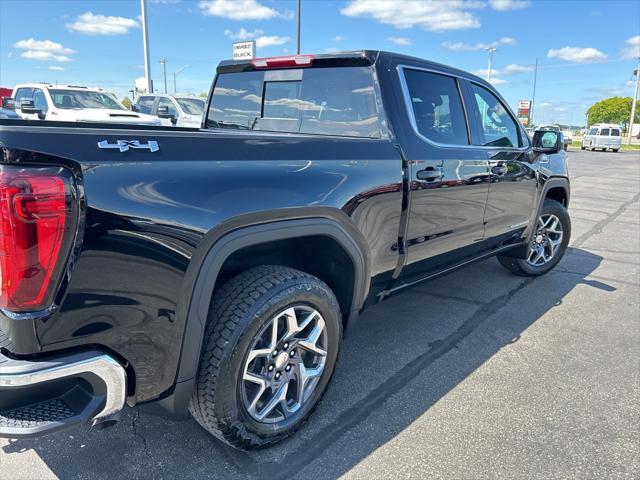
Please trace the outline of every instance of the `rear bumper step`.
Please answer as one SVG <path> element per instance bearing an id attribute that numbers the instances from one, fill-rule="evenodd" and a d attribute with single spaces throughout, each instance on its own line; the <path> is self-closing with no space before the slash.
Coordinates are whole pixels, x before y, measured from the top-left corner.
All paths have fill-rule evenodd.
<path id="1" fill-rule="evenodd" d="M 126 394 L 126 374 L 124 368 L 110 356 L 96 350 L 40 359 L 36 361 L 16 360 L 0 355 L 0 437 L 16 438 L 37 436 L 89 422 L 96 426 L 109 423 L 124 406 Z"/>

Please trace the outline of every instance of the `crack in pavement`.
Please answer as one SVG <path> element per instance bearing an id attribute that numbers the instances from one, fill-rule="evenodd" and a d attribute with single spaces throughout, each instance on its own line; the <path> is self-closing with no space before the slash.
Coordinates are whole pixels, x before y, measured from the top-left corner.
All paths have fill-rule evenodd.
<path id="1" fill-rule="evenodd" d="M 570 244 L 575 247 L 581 247 L 588 239 L 594 235 L 601 233 L 603 229 L 611 223 L 619 216 L 630 206 L 640 200 L 640 194 L 637 194 L 630 200 L 621 205 L 618 209 L 603 220 L 596 223 L 593 227 L 583 234 L 575 241 Z"/>

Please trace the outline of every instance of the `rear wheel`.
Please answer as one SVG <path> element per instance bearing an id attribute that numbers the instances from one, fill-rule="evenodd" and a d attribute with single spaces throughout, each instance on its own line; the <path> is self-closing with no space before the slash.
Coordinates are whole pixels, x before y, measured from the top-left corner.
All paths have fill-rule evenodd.
<path id="1" fill-rule="evenodd" d="M 312 412 L 325 391 L 333 372 L 342 336 L 342 325 L 339 306 L 333 293 L 324 282 L 306 273 L 282 266 L 261 266 L 246 271 L 231 280 L 216 292 L 211 304 L 197 381 L 189 409 L 194 418 L 210 433 L 232 446 L 245 449 L 263 448 L 278 442 L 295 432 Z"/>
<path id="2" fill-rule="evenodd" d="M 616 153 L 619 151 L 619 148 L 615 148 L 617 149 L 612 149 L 613 152 Z"/>
<path id="3" fill-rule="evenodd" d="M 571 234 L 571 223 L 567 209 L 557 201 L 546 199 L 537 221 L 535 230 L 527 252 L 526 258 L 518 258 L 498 255 L 499 262 L 506 268 L 517 275 L 530 276 L 542 275 L 555 267 L 565 253 Z"/>

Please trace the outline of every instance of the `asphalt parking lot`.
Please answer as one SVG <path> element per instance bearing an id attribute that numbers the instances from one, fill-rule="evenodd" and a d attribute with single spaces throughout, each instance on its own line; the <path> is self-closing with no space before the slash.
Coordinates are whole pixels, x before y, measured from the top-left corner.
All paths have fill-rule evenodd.
<path id="1" fill-rule="evenodd" d="M 252 453 L 237 452 L 220 445 L 191 420 L 175 421 L 163 419 L 153 405 L 127 410 L 118 426 L 104 431 L 76 430 L 38 439 L 12 441 L 0 440 L 0 479 L 203 478 L 325 479 L 432 478 L 472 479 L 489 478 L 640 478 L 640 152 L 610 153 L 570 151 L 573 232 L 570 249 L 557 269 L 543 277 L 530 280 L 510 275 L 493 258 L 419 286 L 365 312 L 356 332 L 345 341 L 337 371 L 325 399 L 307 425 L 294 437 L 273 449 Z"/>

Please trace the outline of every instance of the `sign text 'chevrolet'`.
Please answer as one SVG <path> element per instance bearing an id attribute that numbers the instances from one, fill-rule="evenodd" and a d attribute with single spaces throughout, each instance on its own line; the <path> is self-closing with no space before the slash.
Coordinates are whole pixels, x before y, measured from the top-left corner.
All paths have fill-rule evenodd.
<path id="1" fill-rule="evenodd" d="M 151 152 L 155 152 L 159 150 L 159 146 L 157 141 L 149 141 L 145 144 L 141 144 L 139 140 L 117 140 L 116 143 L 110 143 L 106 140 L 103 140 L 97 143 L 100 149 L 117 149 L 121 152 L 125 152 L 131 149 L 146 149 Z"/>

